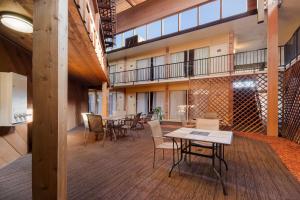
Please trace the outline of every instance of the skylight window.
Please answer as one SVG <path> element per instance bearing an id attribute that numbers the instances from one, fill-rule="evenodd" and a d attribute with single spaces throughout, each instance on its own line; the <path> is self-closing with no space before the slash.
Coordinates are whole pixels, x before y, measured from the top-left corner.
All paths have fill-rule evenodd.
<path id="1" fill-rule="evenodd" d="M 188 29 L 194 27 L 198 25 L 197 14 L 197 8 L 192 8 L 194 9 L 190 9 L 179 14 L 180 22 L 180 30 L 183 30 Z"/>
<path id="2" fill-rule="evenodd" d="M 232 16 L 246 12 L 247 12 L 248 2 L 247 0 L 222 0 L 222 18 L 224 18 Z"/>
<path id="3" fill-rule="evenodd" d="M 146 25 L 138 27 L 134 30 L 134 34 L 137 35 L 138 35 L 138 42 L 141 42 L 146 40 L 147 39 L 146 34 L 147 36 L 146 31 Z"/>
<path id="4" fill-rule="evenodd" d="M 152 39 L 158 37 L 162 36 L 161 35 L 161 20 L 157 21 L 156 21 L 147 25 L 147 39 Z"/>
<path id="5" fill-rule="evenodd" d="M 168 17 L 167 17 L 162 20 L 163 30 L 163 35 L 165 35 L 173 33 L 178 31 L 178 15 L 173 15 Z"/>
<path id="6" fill-rule="evenodd" d="M 220 1 L 218 0 L 216 1 L 202 5 L 199 8 L 199 25 L 201 25 L 215 21 L 220 19 Z"/>

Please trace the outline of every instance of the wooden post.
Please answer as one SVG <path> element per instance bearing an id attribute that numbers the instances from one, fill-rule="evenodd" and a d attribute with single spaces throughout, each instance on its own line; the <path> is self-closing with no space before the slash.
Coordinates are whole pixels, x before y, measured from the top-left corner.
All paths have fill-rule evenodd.
<path id="1" fill-rule="evenodd" d="M 33 38 L 33 67 L 32 71 L 33 81 L 33 117 L 32 138 L 33 142 L 32 157 L 32 195 L 34 200 L 60 199 L 62 200 L 67 198 L 67 168 L 66 164 L 67 148 L 66 122 L 67 104 L 68 66 L 68 1 L 62 0 L 52 0 L 50 1 L 34 1 L 33 16 L 34 29 Z"/>
<path id="2" fill-rule="evenodd" d="M 268 61 L 267 60 L 268 68 L 268 88 L 267 95 L 268 101 L 267 124 L 267 135 L 272 136 L 278 136 L 278 70 L 279 62 L 278 39 L 278 0 L 268 0 L 268 26 L 267 24 L 268 29 L 267 33 Z"/>
<path id="3" fill-rule="evenodd" d="M 109 115 L 108 108 L 108 104 L 109 92 L 109 88 L 107 86 L 107 82 L 103 82 L 102 85 L 102 96 L 103 94 L 102 99 L 102 116 L 107 117 Z"/>
<path id="4" fill-rule="evenodd" d="M 165 118 L 167 121 L 170 117 L 169 101 L 169 87 L 167 83 L 165 90 Z"/>

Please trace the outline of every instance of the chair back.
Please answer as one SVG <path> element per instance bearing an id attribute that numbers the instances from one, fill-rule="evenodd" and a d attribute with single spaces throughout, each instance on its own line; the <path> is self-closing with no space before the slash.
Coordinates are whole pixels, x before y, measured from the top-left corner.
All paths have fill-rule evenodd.
<path id="1" fill-rule="evenodd" d="M 196 128 L 200 129 L 211 130 L 217 130 L 215 131 L 219 130 L 219 120 L 217 119 L 205 119 L 197 118 L 196 121 Z"/>
<path id="2" fill-rule="evenodd" d="M 87 115 L 91 113 L 81 113 L 83 119 L 84 127 L 87 129 L 89 129 L 89 125 Z"/>
<path id="3" fill-rule="evenodd" d="M 99 133 L 104 132 L 104 128 L 102 119 L 101 115 L 87 114 L 88 122 L 89 126 L 89 130 L 92 132 Z"/>
<path id="4" fill-rule="evenodd" d="M 204 115 L 204 119 L 218 119 L 218 114 L 215 112 L 206 112 Z"/>
<path id="5" fill-rule="evenodd" d="M 154 113 L 152 111 L 150 112 L 149 112 L 145 118 L 145 120 L 146 122 L 151 121 Z"/>
<path id="6" fill-rule="evenodd" d="M 131 128 L 135 128 L 140 120 L 141 116 L 142 113 L 138 113 L 137 116 L 136 114 L 131 125 Z"/>
<path id="7" fill-rule="evenodd" d="M 153 139 L 153 141 L 155 145 L 156 146 L 163 143 L 163 135 L 159 120 L 152 120 L 154 121 L 149 121 L 148 123 L 150 127 Z"/>

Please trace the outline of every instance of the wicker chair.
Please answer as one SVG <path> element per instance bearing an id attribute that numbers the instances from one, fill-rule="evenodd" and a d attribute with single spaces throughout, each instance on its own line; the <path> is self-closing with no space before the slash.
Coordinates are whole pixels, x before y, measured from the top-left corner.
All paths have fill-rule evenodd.
<path id="1" fill-rule="evenodd" d="M 154 121 L 147 122 L 150 126 L 152 134 L 153 141 L 154 147 L 153 167 L 154 169 L 155 164 L 156 149 L 161 149 L 163 154 L 163 160 L 164 158 L 164 150 L 173 150 L 173 142 L 167 142 L 165 137 L 163 137 L 162 129 L 161 128 L 160 123 L 158 120 L 154 120 Z M 179 154 L 180 146 L 181 145 L 176 143 L 175 147 L 177 151 L 177 157 L 179 160 Z M 179 165 L 178 166 L 179 168 Z"/>
<path id="2" fill-rule="evenodd" d="M 103 135 L 103 144 L 102 144 L 104 147 L 104 144 L 106 136 L 106 130 L 103 125 L 102 117 L 100 115 L 88 114 L 87 115 L 89 127 L 89 131 L 92 132 L 94 132 L 96 135 L 96 140 L 99 140 L 99 136 L 102 135 Z"/>
<path id="3" fill-rule="evenodd" d="M 87 131 L 89 131 L 89 126 L 88 119 L 87 115 L 91 113 L 81 113 L 83 119 L 84 127 L 84 143 L 86 146 L 87 140 Z"/>

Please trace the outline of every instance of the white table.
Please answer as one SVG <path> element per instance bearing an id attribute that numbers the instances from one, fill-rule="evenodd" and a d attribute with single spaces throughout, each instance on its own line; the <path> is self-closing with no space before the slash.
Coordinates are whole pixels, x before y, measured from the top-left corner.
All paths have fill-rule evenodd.
<path id="1" fill-rule="evenodd" d="M 178 167 L 183 158 L 183 154 L 187 154 L 199 156 L 204 156 L 212 159 L 212 166 L 215 173 L 219 179 L 222 185 L 224 195 L 227 195 L 227 192 L 224 183 L 222 179 L 222 161 L 225 165 L 227 171 L 228 169 L 227 164 L 224 158 L 224 145 L 229 145 L 232 143 L 233 135 L 232 131 L 216 131 L 200 129 L 190 128 L 181 128 L 174 131 L 164 135 L 166 137 L 172 138 L 173 142 L 173 164 L 171 169 L 169 173 L 169 177 L 170 177 L 173 169 L 178 165 Z M 212 155 L 210 156 L 191 151 L 191 146 L 193 146 L 191 141 L 195 141 L 206 142 L 212 143 Z M 177 143 L 175 139 L 180 139 L 180 144 L 181 150 L 180 148 L 181 155 L 180 159 L 175 163 L 175 148 L 174 148 Z M 216 169 L 215 164 L 215 158 L 219 158 L 219 170 Z M 188 141 L 188 145 L 183 146 L 183 141 Z"/>

